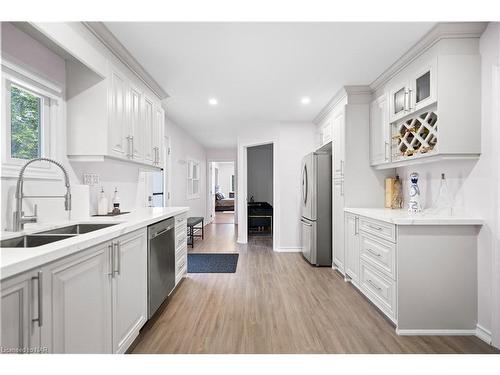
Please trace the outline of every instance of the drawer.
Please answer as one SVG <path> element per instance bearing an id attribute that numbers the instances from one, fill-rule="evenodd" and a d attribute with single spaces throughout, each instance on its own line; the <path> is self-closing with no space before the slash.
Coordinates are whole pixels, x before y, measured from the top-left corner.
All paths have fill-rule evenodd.
<path id="1" fill-rule="evenodd" d="M 187 256 L 185 253 L 184 255 L 177 257 L 176 258 L 176 266 L 175 268 L 177 274 L 181 269 L 186 267 L 187 263 Z"/>
<path id="2" fill-rule="evenodd" d="M 371 265 L 362 259 L 360 263 L 360 287 L 362 292 L 381 310 L 392 320 L 396 323 L 396 311 L 397 307 L 396 296 L 396 282 L 386 276 Z"/>
<path id="3" fill-rule="evenodd" d="M 388 223 L 376 220 L 363 217 L 360 217 L 359 228 L 360 230 L 374 235 L 392 242 L 396 242 L 396 230 L 395 225 Z"/>
<path id="4" fill-rule="evenodd" d="M 185 245 L 186 246 L 182 246 L 176 249 L 175 255 L 176 263 L 182 258 L 186 258 L 187 256 L 187 246 Z"/>
<path id="5" fill-rule="evenodd" d="M 184 243 L 186 243 L 187 239 L 187 228 L 185 227 L 181 227 L 183 228 L 176 228 L 175 231 L 175 247 L 176 249 L 179 247 Z"/>
<path id="6" fill-rule="evenodd" d="M 183 214 L 176 215 L 174 218 L 175 220 L 175 224 L 176 228 L 178 227 L 185 226 L 186 228 L 187 224 L 187 213 L 183 213 Z"/>
<path id="7" fill-rule="evenodd" d="M 373 264 L 389 277 L 395 280 L 396 276 L 396 245 L 393 243 L 371 235 L 361 232 L 360 235 L 360 256 L 366 261 Z"/>
<path id="8" fill-rule="evenodd" d="M 186 273 L 187 269 L 185 265 L 184 267 L 180 269 L 178 270 L 180 271 L 176 272 L 175 283 L 176 284 L 182 279 L 187 272 Z"/>

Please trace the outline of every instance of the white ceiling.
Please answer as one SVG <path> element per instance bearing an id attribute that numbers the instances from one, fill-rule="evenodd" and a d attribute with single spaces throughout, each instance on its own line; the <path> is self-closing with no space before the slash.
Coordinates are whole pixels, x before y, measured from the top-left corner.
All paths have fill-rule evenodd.
<path id="1" fill-rule="evenodd" d="M 105 24 L 143 66 L 171 96 L 167 101 L 167 116 L 185 129 L 206 147 L 235 147 L 238 129 L 249 126 L 255 127 L 280 121 L 310 122 L 342 85 L 369 84 L 426 33 L 435 24 L 431 23 L 167 23 L 151 23 L 109 22 Z M 208 104 L 209 97 L 217 97 L 219 104 L 215 108 Z M 304 95 L 311 98 L 310 105 L 301 105 L 300 100 Z"/>

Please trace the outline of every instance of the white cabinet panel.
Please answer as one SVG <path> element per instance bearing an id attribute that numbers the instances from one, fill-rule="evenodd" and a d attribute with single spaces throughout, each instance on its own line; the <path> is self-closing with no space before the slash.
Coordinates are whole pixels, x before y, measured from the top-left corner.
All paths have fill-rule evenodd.
<path id="1" fill-rule="evenodd" d="M 359 236 L 358 217 L 350 214 L 346 214 L 345 219 L 345 253 L 346 259 L 345 263 L 346 269 L 346 275 L 350 277 L 352 282 L 357 285 L 359 277 Z"/>
<path id="2" fill-rule="evenodd" d="M 13 353 L 18 352 L 22 353 L 23 350 L 40 348 L 40 329 L 39 325 L 43 324 L 43 320 L 39 322 L 40 314 L 38 309 L 39 293 L 41 289 L 38 272 L 30 272 L 22 275 L 2 282 L 1 297 L 1 323 L 0 346 L 5 350 L 9 350 Z"/>
<path id="3" fill-rule="evenodd" d="M 142 103 L 142 93 L 138 89 L 131 87 L 129 91 L 130 122 L 128 139 L 129 145 L 129 157 L 136 161 L 143 161 L 144 157 L 143 152 L 143 139 L 141 107 Z"/>
<path id="4" fill-rule="evenodd" d="M 343 187 L 344 181 L 338 180 L 340 181 L 334 181 L 333 188 L 333 226 L 333 252 L 332 256 L 334 265 L 343 275 L 344 273 L 345 250 L 344 245 L 344 198 Z"/>
<path id="5" fill-rule="evenodd" d="M 154 158 L 153 141 L 154 115 L 154 111 L 153 107 L 154 105 L 152 100 L 145 96 L 144 95 L 143 104 L 143 119 L 144 133 L 143 131 L 144 139 L 143 143 L 144 147 L 144 159 L 146 162 L 153 163 Z"/>
<path id="6" fill-rule="evenodd" d="M 51 346 L 54 353 L 111 353 L 111 266 L 110 262 L 111 250 L 108 244 L 101 244 L 84 252 L 84 254 L 44 267 L 44 277 L 47 277 L 45 284 L 51 286 L 50 296 L 52 309 L 51 330 L 52 343 L 45 344 Z"/>
<path id="7" fill-rule="evenodd" d="M 154 111 L 153 135 L 152 139 L 153 153 L 153 164 L 161 167 L 163 164 L 163 138 L 164 130 L 163 132 L 164 122 L 164 112 L 162 108 L 158 106 L 155 106 Z"/>
<path id="8" fill-rule="evenodd" d="M 344 178 L 345 156 L 345 123 L 344 110 L 342 109 L 333 115 L 333 120 L 332 124 L 333 130 L 333 174 L 334 178 Z"/>
<path id="9" fill-rule="evenodd" d="M 127 84 L 123 75 L 115 71 L 111 71 L 111 77 L 110 104 L 109 133 L 110 151 L 114 157 L 128 158 L 128 143 L 127 145 L 128 127 L 127 98 Z"/>
<path id="10" fill-rule="evenodd" d="M 390 145 L 390 131 L 388 97 L 386 94 L 382 94 L 371 103 L 370 110 L 370 165 L 378 165 L 390 162 L 390 154 L 391 150 Z"/>
<path id="11" fill-rule="evenodd" d="M 140 329 L 147 319 L 147 235 L 145 230 L 141 230 L 121 237 L 114 242 L 114 263 L 113 267 L 114 273 L 112 284 L 113 306 L 113 353 L 124 353 L 136 337 Z"/>

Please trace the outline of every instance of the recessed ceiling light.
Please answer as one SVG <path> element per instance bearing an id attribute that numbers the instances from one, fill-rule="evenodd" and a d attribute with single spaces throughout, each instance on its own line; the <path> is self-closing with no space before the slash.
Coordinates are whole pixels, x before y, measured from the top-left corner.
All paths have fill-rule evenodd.
<path id="1" fill-rule="evenodd" d="M 208 101 L 211 106 L 215 106 L 218 105 L 218 100 L 215 98 L 210 98 L 209 101 Z"/>
<path id="2" fill-rule="evenodd" d="M 311 100 L 310 97 L 302 97 L 301 100 L 301 104 L 302 104 L 306 105 L 310 103 Z"/>

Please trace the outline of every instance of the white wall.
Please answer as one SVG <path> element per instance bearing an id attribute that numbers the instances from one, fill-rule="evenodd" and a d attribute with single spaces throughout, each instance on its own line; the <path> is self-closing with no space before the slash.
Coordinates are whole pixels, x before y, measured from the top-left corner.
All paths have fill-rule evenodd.
<path id="1" fill-rule="evenodd" d="M 478 161 L 451 161 L 401 168 L 397 171 L 403 180 L 405 196 L 406 196 L 409 174 L 414 171 L 420 173 L 420 184 L 424 208 L 430 208 L 435 201 L 439 190 L 441 173 L 445 173 L 456 211 L 468 213 L 482 218 L 486 221 L 481 229 L 478 238 L 478 324 L 488 331 L 492 330 L 492 275 L 493 251 L 499 251 L 497 242 L 499 234 L 498 230 L 499 180 L 498 172 L 499 168 L 498 146 L 500 138 L 499 124 L 492 118 L 494 111 L 498 111 L 499 103 L 493 99 L 493 86 L 492 67 L 499 64 L 500 42 L 500 28 L 498 22 L 490 25 L 481 37 L 480 46 L 482 61 L 482 83 L 481 156 Z"/>
<path id="2" fill-rule="evenodd" d="M 206 151 L 203 146 L 199 143 L 183 129 L 166 117 L 165 126 L 165 134 L 170 138 L 171 150 L 171 173 L 172 171 L 171 185 L 172 193 L 171 198 L 172 206 L 188 206 L 190 209 L 188 216 L 199 216 L 204 217 L 207 223 L 207 162 Z M 200 197 L 196 199 L 187 199 L 187 160 L 190 159 L 200 161 Z"/>
<path id="3" fill-rule="evenodd" d="M 238 203 L 238 219 L 240 223 L 246 223 L 244 216 L 244 209 L 246 193 L 246 187 L 242 183 L 245 178 L 246 169 L 241 167 L 246 157 L 246 150 L 245 146 L 249 146 L 274 142 L 275 171 L 274 188 L 274 218 L 276 231 L 274 237 L 274 248 L 279 251 L 300 251 L 300 171 L 302 157 L 315 149 L 316 126 L 312 123 L 297 123 L 281 122 L 283 123 L 261 124 L 252 127 L 245 132 L 241 132 L 238 137 L 238 172 L 239 189 L 241 197 Z M 245 237 L 245 229 L 241 224 L 238 228 L 238 241 L 242 242 Z"/>
<path id="4" fill-rule="evenodd" d="M 247 195 L 249 202 L 252 198 L 257 202 L 266 202 L 273 205 L 273 144 L 267 144 L 248 148 L 247 151 Z"/>

